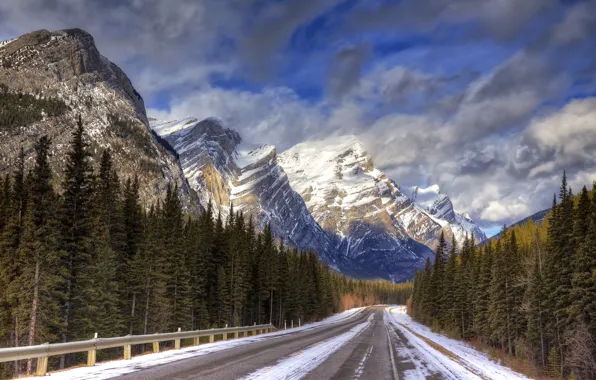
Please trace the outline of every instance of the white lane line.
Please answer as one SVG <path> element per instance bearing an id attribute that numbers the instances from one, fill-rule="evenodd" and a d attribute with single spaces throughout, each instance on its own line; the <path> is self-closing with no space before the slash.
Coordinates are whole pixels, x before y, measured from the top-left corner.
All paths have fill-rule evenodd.
<path id="1" fill-rule="evenodd" d="M 394 354 L 393 347 L 389 330 L 386 324 L 384 325 L 387 335 L 389 348 L 391 360 L 392 367 L 393 377 L 394 380 L 399 380 L 399 376 L 397 370 Z"/>
<path id="2" fill-rule="evenodd" d="M 315 344 L 304 350 L 292 354 L 278 361 L 275 365 L 262 368 L 254 372 L 243 378 L 245 380 L 278 380 L 282 379 L 291 380 L 297 380 L 303 377 L 326 360 L 332 354 L 343 346 L 349 341 L 358 335 L 370 325 L 370 319 L 366 322 L 360 323 L 345 333 Z"/>
<path id="3" fill-rule="evenodd" d="M 354 377 L 355 380 L 359 379 L 362 374 L 363 374 L 364 370 L 364 366 L 366 361 L 372 352 L 373 348 L 373 346 L 369 346 L 369 347 L 362 358 L 356 371 Z"/>

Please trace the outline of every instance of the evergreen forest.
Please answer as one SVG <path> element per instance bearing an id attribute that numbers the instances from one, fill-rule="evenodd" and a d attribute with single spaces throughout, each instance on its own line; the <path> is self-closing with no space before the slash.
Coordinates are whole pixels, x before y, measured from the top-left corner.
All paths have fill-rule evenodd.
<path id="1" fill-rule="evenodd" d="M 416 320 L 448 335 L 484 344 L 497 349 L 508 356 L 530 363 L 533 375 L 557 379 L 596 379 L 596 186 L 590 191 L 585 187 L 575 196 L 563 176 L 559 194 L 554 196 L 552 210 L 543 224 L 537 225 L 531 220 L 523 225 L 503 230 L 498 239 L 494 239 L 479 247 L 473 245 L 473 236 L 459 247 L 453 242 L 449 246 L 441 236 L 434 262 L 427 260 L 425 269 L 415 274 L 413 297 L 409 301 L 409 313 Z"/>
<path id="2" fill-rule="evenodd" d="M 34 159 L 26 164 L 23 150 L 11 173 L 0 179 L 0 348 L 91 339 L 97 333 L 99 337 L 106 337 L 220 327 L 272 323 L 277 326 L 311 322 L 352 307 L 380 303 L 405 303 L 412 291 L 412 283 L 396 284 L 385 281 L 356 280 L 337 273 L 317 258 L 316 252 L 305 252 L 286 246 L 272 235 L 270 227 L 258 228 L 251 218 L 233 210 L 225 220 L 210 206 L 197 217 L 186 215 L 179 201 L 176 186 L 168 186 L 165 199 L 145 210 L 139 198 L 138 181 L 134 178 L 119 178 L 114 168 L 109 149 L 104 151 L 98 164 L 92 162 L 84 127 L 80 119 L 73 133 L 60 186 L 56 186 L 49 163 L 52 142 L 44 135 L 34 145 Z M 0 377 L 31 373 L 34 361 L 0 364 Z M 50 359 L 50 370 L 83 363 L 86 355 L 67 355 Z M 99 360 L 121 356 L 121 351 L 101 350 Z"/>

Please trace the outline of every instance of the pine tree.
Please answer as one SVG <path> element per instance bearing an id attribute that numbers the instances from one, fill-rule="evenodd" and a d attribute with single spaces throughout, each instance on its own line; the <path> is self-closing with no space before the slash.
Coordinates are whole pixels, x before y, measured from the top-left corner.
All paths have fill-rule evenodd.
<path id="1" fill-rule="evenodd" d="M 490 290 L 489 315 L 489 320 L 491 335 L 491 340 L 499 344 L 504 351 L 507 347 L 507 305 L 506 301 L 507 297 L 506 280 L 508 276 L 506 258 L 500 240 L 495 244 Z"/>
<path id="2" fill-rule="evenodd" d="M 167 293 L 170 295 L 172 315 L 172 319 L 170 322 L 170 328 L 175 329 L 180 328 L 188 331 L 192 326 L 192 301 L 189 266 L 187 265 L 185 253 L 182 244 L 183 223 L 181 206 L 177 195 L 178 191 L 177 185 L 173 190 L 168 186 L 163 212 L 163 221 L 162 225 L 164 246 L 166 258 L 164 262 L 165 268 L 165 275 L 168 279 L 168 284 Z"/>
<path id="3" fill-rule="evenodd" d="M 89 159 L 88 145 L 84 138 L 84 129 L 80 115 L 77 125 L 72 135 L 71 148 L 67 155 L 63 184 L 63 198 L 61 214 L 62 236 L 66 253 L 62 264 L 66 273 L 65 288 L 64 287 L 65 298 L 63 306 L 63 323 L 62 340 L 66 342 L 78 336 L 79 331 L 88 323 L 88 316 L 85 312 L 87 300 L 85 288 L 91 285 L 84 269 L 88 267 L 92 256 L 90 250 L 90 240 L 92 223 L 91 216 L 93 189 L 93 171 Z M 61 357 L 61 368 L 64 368 L 64 357 Z"/>
<path id="4" fill-rule="evenodd" d="M 139 308 L 142 303 L 140 298 L 146 288 L 144 284 L 147 280 L 145 276 L 148 272 L 144 266 L 139 268 L 146 256 L 144 249 L 143 241 L 145 237 L 143 233 L 143 220 L 145 219 L 139 201 L 139 186 L 138 179 L 135 177 L 133 182 L 130 178 L 125 182 L 123 193 L 122 216 L 124 244 L 121 251 L 117 250 L 119 264 L 117 278 L 120 285 L 120 289 L 121 306 L 123 313 L 128 316 L 128 331 L 132 335 L 136 323 L 142 332 L 144 323 L 141 323 L 138 313 Z"/>
<path id="5" fill-rule="evenodd" d="M 438 245 L 436 249 L 435 259 L 430 288 L 430 302 L 431 316 L 437 324 L 439 324 L 443 310 L 443 291 L 442 286 L 444 282 L 444 268 L 446 259 L 445 258 L 446 243 L 443 231 L 442 230 Z"/>
<path id="6" fill-rule="evenodd" d="M 544 282 L 541 264 L 540 251 L 534 253 L 533 263 L 533 267 L 526 292 L 527 306 L 527 329 L 526 336 L 531 348 L 531 353 L 534 358 L 534 363 L 537 363 L 543 367 L 546 365 L 546 336 L 544 328 L 545 326 L 545 314 L 543 309 L 543 305 L 546 297 L 544 291 Z"/>
<path id="7" fill-rule="evenodd" d="M 570 318 L 577 322 L 586 324 L 592 336 L 596 338 L 596 276 L 594 275 L 596 268 L 596 195 L 594 201 L 595 205 L 590 207 L 583 205 L 588 209 L 588 213 L 583 213 L 588 220 L 589 226 L 585 236 L 580 235 L 584 232 L 580 229 L 576 229 L 576 237 L 581 242 L 574 258 L 573 263 L 572 288 L 571 290 L 572 304 L 569 310 Z M 577 222 L 576 226 L 581 223 Z M 580 206 L 582 201 L 580 198 Z"/>
<path id="8" fill-rule="evenodd" d="M 224 327 L 227 325 L 230 312 L 229 305 L 229 300 L 227 288 L 228 288 L 227 277 L 223 266 L 219 266 L 217 273 L 217 282 L 215 292 L 215 302 L 218 306 L 216 313 L 216 317 L 214 321 L 215 325 L 219 327 Z"/>
<path id="9" fill-rule="evenodd" d="M 55 217 L 57 202 L 56 196 L 51 185 L 51 172 L 48 160 L 50 141 L 48 137 L 44 136 L 39 139 L 35 145 L 36 158 L 32 174 L 32 178 L 28 191 L 29 197 L 25 215 L 21 242 L 19 247 L 17 261 L 21 271 L 20 276 L 17 280 L 20 289 L 17 313 L 21 321 L 28 321 L 27 334 L 27 345 L 35 345 L 47 341 L 53 341 L 60 325 L 59 318 L 59 303 L 61 296 L 59 289 L 61 282 L 59 267 L 61 256 L 59 228 Z M 31 374 L 33 361 L 29 360 L 27 364 L 27 374 Z"/>
<path id="10" fill-rule="evenodd" d="M 479 270 L 480 272 L 478 284 L 478 289 L 475 302 L 476 304 L 476 311 L 474 324 L 476 329 L 481 337 L 486 338 L 490 336 L 489 317 L 489 306 L 492 272 L 492 264 L 493 256 L 491 243 L 490 242 L 485 246 L 483 254 L 479 258 Z"/>

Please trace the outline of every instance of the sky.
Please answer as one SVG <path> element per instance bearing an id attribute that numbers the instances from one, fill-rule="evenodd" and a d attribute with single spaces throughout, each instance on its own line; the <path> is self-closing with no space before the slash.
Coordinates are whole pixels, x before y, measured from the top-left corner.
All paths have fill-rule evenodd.
<path id="1" fill-rule="evenodd" d="M 596 180 L 596 0 L 126 0 L 1 0 L 0 5 L 0 39 L 9 39 L 37 29 L 55 30 L 78 27 L 91 32 L 101 53 L 123 68 L 145 100 L 149 115 L 162 119 L 218 117 L 249 141 L 274 144 L 280 152 L 300 142 L 336 135 L 356 134 L 364 143 L 377 166 L 402 187 L 439 185 L 460 211 L 468 213 L 488 233 L 550 206 L 565 169 L 574 192 Z"/>

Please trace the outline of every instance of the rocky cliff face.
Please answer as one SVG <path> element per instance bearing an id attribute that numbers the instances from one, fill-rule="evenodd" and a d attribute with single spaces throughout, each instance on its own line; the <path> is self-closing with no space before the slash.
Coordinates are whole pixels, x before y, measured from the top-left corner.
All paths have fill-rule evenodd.
<path id="1" fill-rule="evenodd" d="M 375 168 L 362 143 L 353 136 L 330 138 L 326 140 L 299 144 L 280 155 L 279 162 L 290 178 L 290 184 L 303 198 L 310 212 L 324 230 L 340 238 L 338 250 L 364 268 L 377 268 L 388 273 L 393 280 L 400 280 L 411 275 L 412 267 L 421 267 L 426 257 L 433 254 L 429 248 L 435 247 L 442 231 L 449 240 L 454 235 L 461 244 L 467 231 L 477 228 L 470 219 L 454 211 L 450 199 L 443 197 L 426 210 L 411 197 L 405 195 L 398 186 L 381 171 Z"/>
<path id="2" fill-rule="evenodd" d="M 421 267 L 426 257 L 433 253 L 423 243 L 434 239 L 441 226 L 416 208 L 413 215 L 406 216 L 403 211 L 412 208 L 413 204 L 385 174 L 374 167 L 372 160 L 361 143 L 353 136 L 333 137 L 323 141 L 298 144 L 280 155 L 279 162 L 289 176 L 291 186 L 301 195 L 314 218 L 325 231 L 337 237 L 337 249 L 340 254 L 348 258 L 367 275 L 388 277 L 395 281 L 411 277 L 412 269 Z M 409 218 L 409 224 L 405 225 L 401 219 Z"/>
<path id="3" fill-rule="evenodd" d="M 99 53 L 91 35 L 78 29 L 53 32 L 42 30 L 24 35 L 0 47 L 0 84 L 6 86 L 8 92 L 30 94 L 40 98 L 52 98 L 67 105 L 66 111 L 57 116 L 50 116 L 43 110 L 33 122 L 15 126 L 0 125 L 0 172 L 10 171 L 21 146 L 29 158 L 32 154 L 32 144 L 42 135 L 48 135 L 52 140 L 52 155 L 51 162 L 58 185 L 64 165 L 64 157 L 78 114 L 82 117 L 96 163 L 103 149 L 111 149 L 116 168 L 122 180 L 138 174 L 141 196 L 148 206 L 164 195 L 167 183 L 178 184 L 180 198 L 188 211 L 195 212 L 199 209 L 191 200 L 190 189 L 174 156 L 159 143 L 149 128 L 143 100 L 122 70 Z"/>
<path id="4" fill-rule="evenodd" d="M 449 197 L 441 192 L 438 185 L 433 185 L 427 188 L 414 187 L 411 197 L 412 201 L 416 204 L 418 208 L 423 210 L 443 224 L 447 223 L 446 225 L 450 231 L 449 239 L 452 233 L 455 237 L 456 241 L 461 244 L 464 240 L 466 235 L 470 238 L 474 237 L 475 242 L 479 243 L 487 239 L 486 235 L 473 221 L 467 214 L 458 212 L 454 207 Z"/>
<path id="5" fill-rule="evenodd" d="M 285 173 L 278 164 L 276 151 L 273 146 L 265 144 L 252 145 L 243 142 L 238 133 L 225 127 L 216 119 L 208 119 L 201 121 L 191 118 L 170 122 L 152 121 L 153 129 L 169 142 L 179 155 L 181 165 L 192 189 L 198 194 L 201 203 L 205 208 L 209 201 L 226 218 L 231 206 L 237 211 L 241 210 L 247 216 L 251 216 L 261 228 L 267 223 L 271 224 L 273 233 L 277 236 L 284 237 L 288 243 L 299 248 L 316 250 L 322 257 L 333 265 L 337 261 L 332 251 L 333 247 L 329 237 L 312 218 L 300 196 L 291 188 Z"/>

